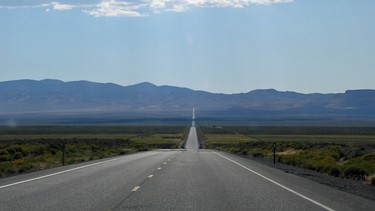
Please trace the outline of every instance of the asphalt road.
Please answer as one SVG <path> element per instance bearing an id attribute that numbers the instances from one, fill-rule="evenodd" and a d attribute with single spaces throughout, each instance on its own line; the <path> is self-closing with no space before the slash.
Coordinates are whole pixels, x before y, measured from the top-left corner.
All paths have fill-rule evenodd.
<path id="1" fill-rule="evenodd" d="M 185 149 L 189 151 L 193 150 L 197 151 L 199 149 L 199 145 L 197 136 L 196 129 L 194 125 L 194 122 L 193 125 L 190 130 L 189 133 L 187 141 L 185 145 Z"/>
<path id="2" fill-rule="evenodd" d="M 47 170 L 0 180 L 0 210 L 375 210 L 375 202 L 333 189 L 306 179 L 295 176 L 241 157 L 221 152 L 206 150 L 199 150 L 195 128 L 192 126 L 186 145 L 187 150 L 159 150 L 141 153 Z"/>

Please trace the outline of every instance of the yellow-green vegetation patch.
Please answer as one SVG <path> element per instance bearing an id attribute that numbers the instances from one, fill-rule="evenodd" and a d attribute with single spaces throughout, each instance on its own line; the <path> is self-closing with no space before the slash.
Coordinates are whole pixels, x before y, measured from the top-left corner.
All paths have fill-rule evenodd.
<path id="1" fill-rule="evenodd" d="M 182 137 L 182 134 L 153 134 L 151 135 L 141 135 L 132 137 L 130 140 L 136 143 L 156 144 L 164 144 L 162 143 L 171 144 L 177 144 L 181 141 Z"/>
<path id="2" fill-rule="evenodd" d="M 304 152 L 303 150 L 289 149 L 286 150 L 281 152 L 277 152 L 276 154 L 279 155 L 297 155 Z"/>
<path id="3" fill-rule="evenodd" d="M 141 126 L 136 127 L 118 126 L 35 126 L 14 128 L 0 127 L 0 177 L 49 168 L 62 165 L 63 150 L 65 153 L 65 164 L 70 164 L 108 157 L 161 148 L 175 148 L 179 147 L 183 139 L 188 131 L 186 127 L 165 126 L 161 127 Z"/>
<path id="4" fill-rule="evenodd" d="M 234 152 L 239 148 L 241 148 L 240 145 L 252 142 L 256 142 L 256 140 L 250 137 L 244 135 L 238 134 L 206 134 L 205 133 L 203 142 L 206 148 L 210 148 L 217 149 Z"/>
<path id="5" fill-rule="evenodd" d="M 340 151 L 339 147 L 335 146 L 328 146 L 325 148 L 321 148 L 306 150 L 301 150 L 300 153 L 294 154 L 282 154 L 278 157 L 278 161 L 290 165 L 297 166 L 314 170 L 324 173 L 328 173 L 331 167 L 336 166 L 336 162 L 340 157 Z"/>
<path id="6" fill-rule="evenodd" d="M 4 135 L 0 135 L 0 141 L 24 140 L 47 139 L 128 139 L 135 136 L 137 134 L 104 134 L 106 133 L 99 134 L 72 134 L 66 133 L 68 134 L 16 134 Z"/>
<path id="7" fill-rule="evenodd" d="M 375 174 L 371 175 L 368 179 L 368 183 L 372 185 L 375 185 Z"/>
<path id="8" fill-rule="evenodd" d="M 371 135 L 254 135 L 253 137 L 257 139 L 257 140 L 273 142 L 282 141 L 302 142 L 329 143 L 333 143 L 354 144 L 368 144 L 375 143 L 375 136 Z"/>
<path id="9" fill-rule="evenodd" d="M 375 179 L 371 175 L 375 175 L 375 128 L 369 127 L 301 127 L 256 127 L 204 128 L 200 130 L 203 134 L 205 146 L 209 148 L 217 149 L 243 155 L 251 155 L 255 157 L 273 158 L 273 153 L 272 151 L 274 142 L 276 146 L 276 158 L 278 162 L 303 168 L 314 170 L 329 175 L 363 181 L 367 180 L 370 184 L 374 184 Z"/>
<path id="10" fill-rule="evenodd" d="M 206 135 L 205 136 L 205 142 L 213 144 L 234 144 L 248 142 L 256 141 L 255 139 L 241 134 L 208 134 Z"/>

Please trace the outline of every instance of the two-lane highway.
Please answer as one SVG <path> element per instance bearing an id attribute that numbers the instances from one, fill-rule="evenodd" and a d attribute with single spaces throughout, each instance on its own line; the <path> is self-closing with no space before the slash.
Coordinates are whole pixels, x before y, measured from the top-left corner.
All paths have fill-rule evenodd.
<path id="1" fill-rule="evenodd" d="M 99 161 L 44 171 L 0 180 L 0 210 L 7 210 L 375 210 L 375 202 L 365 199 L 324 186 L 303 178 L 297 177 L 247 159 L 226 153 L 208 150 L 199 150 L 196 131 L 194 124 L 190 131 L 186 146 L 187 150 L 159 150 L 118 157 Z"/>
<path id="2" fill-rule="evenodd" d="M 190 151 L 192 150 L 197 151 L 199 149 L 199 145 L 198 141 L 197 134 L 195 126 L 192 126 L 190 129 L 187 141 L 186 140 L 186 144 L 185 146 L 186 150 Z"/>

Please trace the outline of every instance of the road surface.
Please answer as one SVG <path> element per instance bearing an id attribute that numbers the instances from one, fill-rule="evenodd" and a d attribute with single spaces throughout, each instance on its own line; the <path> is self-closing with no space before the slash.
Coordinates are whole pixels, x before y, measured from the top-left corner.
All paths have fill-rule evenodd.
<path id="1" fill-rule="evenodd" d="M 238 156 L 216 151 L 198 149 L 196 130 L 192 125 L 186 145 L 186 150 L 159 150 L 118 157 L 68 166 L 7 178 L 0 180 L 0 210 L 375 210 L 375 202 L 334 189 L 281 171 Z"/>

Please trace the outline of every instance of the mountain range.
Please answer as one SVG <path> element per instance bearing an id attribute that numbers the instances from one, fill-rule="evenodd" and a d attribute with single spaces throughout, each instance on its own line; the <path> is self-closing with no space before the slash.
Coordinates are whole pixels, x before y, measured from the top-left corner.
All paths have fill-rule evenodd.
<path id="1" fill-rule="evenodd" d="M 375 116 L 375 90 L 349 90 L 344 93 L 328 94 L 305 94 L 294 92 L 283 92 L 272 89 L 255 90 L 246 93 L 232 94 L 221 94 L 170 86 L 157 86 L 147 82 L 129 86 L 122 86 L 111 83 L 99 83 L 84 81 L 65 82 L 57 80 L 46 79 L 41 81 L 29 80 L 20 80 L 0 82 L 0 115 L 23 114 L 93 114 L 97 113 L 120 114 L 165 114 L 170 116 L 191 115 L 192 108 L 196 108 L 197 112 L 207 116 L 219 115 L 224 116 L 270 116 L 274 115 L 297 116 L 361 116 L 370 117 Z"/>

